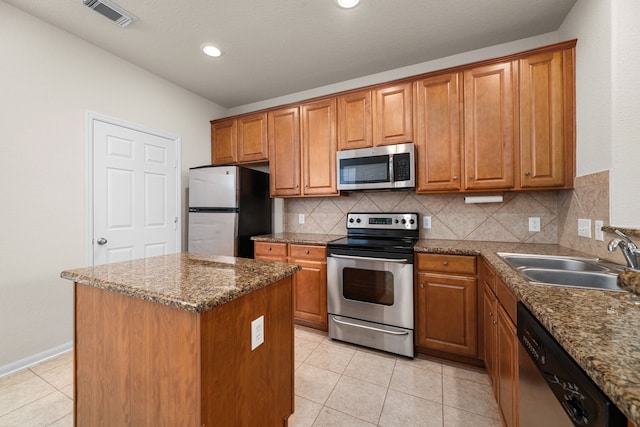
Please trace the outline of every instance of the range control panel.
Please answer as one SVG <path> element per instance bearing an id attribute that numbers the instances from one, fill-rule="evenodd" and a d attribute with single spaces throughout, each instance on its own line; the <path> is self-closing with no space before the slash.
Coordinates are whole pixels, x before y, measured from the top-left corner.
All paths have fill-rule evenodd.
<path id="1" fill-rule="evenodd" d="M 347 229 L 362 228 L 370 229 L 407 230 L 418 230 L 418 213 L 347 213 Z"/>

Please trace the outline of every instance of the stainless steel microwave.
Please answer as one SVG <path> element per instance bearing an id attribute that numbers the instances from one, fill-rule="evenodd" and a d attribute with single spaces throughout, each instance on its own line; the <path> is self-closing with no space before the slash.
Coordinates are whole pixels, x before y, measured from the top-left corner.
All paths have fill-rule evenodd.
<path id="1" fill-rule="evenodd" d="M 349 150 L 338 151 L 336 155 L 337 165 L 337 184 L 338 190 L 350 191 L 357 190 L 381 190 L 406 189 L 415 187 L 415 152 L 413 142 L 400 144 Z"/>

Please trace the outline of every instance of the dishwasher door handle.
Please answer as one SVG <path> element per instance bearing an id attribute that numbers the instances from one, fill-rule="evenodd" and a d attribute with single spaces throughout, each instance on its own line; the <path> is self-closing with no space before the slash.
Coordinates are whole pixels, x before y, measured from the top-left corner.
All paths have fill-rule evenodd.
<path id="1" fill-rule="evenodd" d="M 346 259 L 360 261 L 388 262 L 406 264 L 410 260 L 406 259 L 398 259 L 376 258 L 372 257 L 352 256 L 333 254 L 331 254 L 330 257 L 342 259 Z"/>
<path id="2" fill-rule="evenodd" d="M 343 320 L 339 320 L 336 316 L 332 316 L 332 320 L 339 324 L 365 329 L 372 330 L 378 332 L 380 332 L 391 335 L 407 335 L 410 333 L 407 331 L 391 331 L 383 329 L 365 325 L 363 325 L 347 322 Z"/>

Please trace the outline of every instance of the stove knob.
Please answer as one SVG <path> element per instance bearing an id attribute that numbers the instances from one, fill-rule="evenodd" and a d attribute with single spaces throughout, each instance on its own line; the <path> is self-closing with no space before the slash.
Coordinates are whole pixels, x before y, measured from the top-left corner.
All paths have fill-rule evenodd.
<path id="1" fill-rule="evenodd" d="M 358 224 L 361 223 L 361 219 L 359 217 L 356 221 Z"/>
<path id="2" fill-rule="evenodd" d="M 395 223 L 398 224 L 399 222 L 398 218 L 397 220 L 396 218 Z"/>
<path id="3" fill-rule="evenodd" d="M 410 219 L 409 223 L 410 221 L 410 225 L 411 223 L 412 225 L 416 222 L 415 221 L 414 219 Z"/>
<path id="4" fill-rule="evenodd" d="M 401 222 L 403 225 L 406 224 L 406 219 L 402 219 Z"/>
<path id="5" fill-rule="evenodd" d="M 351 217 L 349 220 L 349 223 L 353 223 L 354 221 L 353 217 L 352 219 Z"/>

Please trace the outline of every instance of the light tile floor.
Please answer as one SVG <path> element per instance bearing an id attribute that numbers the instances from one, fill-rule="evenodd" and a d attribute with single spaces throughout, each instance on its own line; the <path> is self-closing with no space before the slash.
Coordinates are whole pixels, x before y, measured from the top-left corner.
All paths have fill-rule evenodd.
<path id="1" fill-rule="evenodd" d="M 410 359 L 331 340 L 324 333 L 296 326 L 295 373 L 296 413 L 288 420 L 291 427 L 314 426 L 385 426 L 498 427 L 502 426 L 488 376 L 483 371 L 421 358 Z M 29 426 L 72 426 L 72 353 L 69 352 L 30 368 L 0 379 L 0 427 Z"/>

